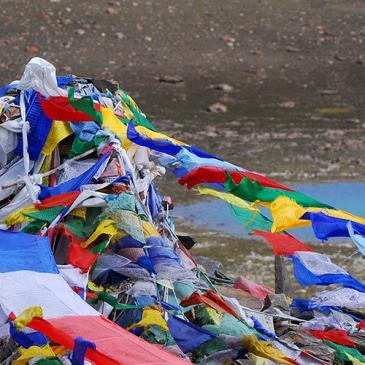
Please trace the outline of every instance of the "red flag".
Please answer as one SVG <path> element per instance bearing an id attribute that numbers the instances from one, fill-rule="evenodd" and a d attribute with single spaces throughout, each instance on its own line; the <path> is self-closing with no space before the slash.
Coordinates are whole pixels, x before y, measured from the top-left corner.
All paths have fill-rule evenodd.
<path id="1" fill-rule="evenodd" d="M 239 319 L 240 317 L 234 309 L 221 297 L 218 294 L 211 290 L 208 290 L 206 294 L 201 295 L 196 291 L 192 293 L 189 297 L 183 299 L 180 304 L 184 307 L 191 305 L 203 303 L 216 310 L 219 312 L 225 312 L 230 314 Z"/>
<path id="2" fill-rule="evenodd" d="M 261 236 L 272 246 L 275 256 L 282 255 L 292 255 L 296 253 L 294 252 L 301 251 L 306 251 L 315 252 L 313 250 L 292 236 L 287 234 L 275 233 L 268 232 L 256 230 L 251 233 L 255 235 Z"/>
<path id="3" fill-rule="evenodd" d="M 60 96 L 52 97 L 45 99 L 38 93 L 38 98 L 41 104 L 43 110 L 47 117 L 53 120 L 64 121 L 78 122 L 82 122 L 93 121 L 91 117 L 87 114 L 77 110 L 72 106 L 67 97 Z M 100 111 L 100 105 L 95 103 L 95 108 Z"/>
<path id="4" fill-rule="evenodd" d="M 191 363 L 172 354 L 130 333 L 121 327 L 107 319 L 101 316 L 71 316 L 49 319 L 47 320 L 36 317 L 26 326 L 44 334 L 48 339 L 69 349 L 74 350 L 75 338 L 81 337 L 96 344 L 96 349 L 88 347 L 86 353 L 86 358 L 96 365 L 122 365 L 143 364 L 150 365 L 154 364 L 165 365 L 187 365 Z"/>
<path id="5" fill-rule="evenodd" d="M 69 192 L 63 193 L 45 199 L 41 202 L 36 204 L 35 205 L 36 208 L 42 210 L 42 209 L 46 209 L 57 206 L 70 206 L 76 199 L 80 194 L 80 192 L 78 191 L 73 191 Z"/>
<path id="6" fill-rule="evenodd" d="M 365 330 L 365 319 L 364 319 L 355 326 L 360 329 Z"/>
<path id="7" fill-rule="evenodd" d="M 327 340 L 344 346 L 355 347 L 356 347 L 356 345 L 351 339 L 345 330 L 332 330 L 324 331 L 310 330 L 310 333 L 315 337 L 322 340 Z"/>
<path id="8" fill-rule="evenodd" d="M 99 254 L 95 254 L 86 249 L 81 247 L 80 245 L 76 243 L 72 243 L 69 248 L 67 255 L 68 263 L 72 264 L 72 265 L 81 269 L 86 272 L 90 269 L 95 262 L 99 256 Z"/>
<path id="9" fill-rule="evenodd" d="M 187 184 L 188 190 L 195 186 L 202 183 L 217 183 L 224 184 L 226 181 L 226 173 L 230 174 L 230 175 L 235 183 L 238 184 L 246 177 L 250 180 L 259 182 L 261 185 L 272 188 L 277 188 L 282 190 L 293 191 L 293 190 L 271 179 L 257 173 L 248 171 L 244 171 L 224 170 L 223 168 L 211 167 L 201 167 L 194 169 L 187 174 L 180 178 L 178 182 L 182 185 Z"/>
<path id="10" fill-rule="evenodd" d="M 236 279 L 235 285 L 234 283 L 234 288 L 239 289 L 246 292 L 250 294 L 254 297 L 261 300 L 265 299 L 268 294 L 275 294 L 274 291 L 273 291 L 250 280 L 242 276 L 241 276 Z"/>

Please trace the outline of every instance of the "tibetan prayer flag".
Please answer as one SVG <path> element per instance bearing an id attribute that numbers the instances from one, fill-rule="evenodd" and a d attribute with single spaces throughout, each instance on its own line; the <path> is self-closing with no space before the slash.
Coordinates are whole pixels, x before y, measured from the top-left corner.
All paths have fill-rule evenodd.
<path id="1" fill-rule="evenodd" d="M 68 250 L 67 257 L 68 263 L 69 263 L 78 268 L 79 268 L 84 271 L 89 271 L 92 266 L 96 261 L 99 256 L 98 254 L 94 254 L 86 249 L 81 247 L 80 245 L 76 243 L 72 243 L 69 248 Z"/>
<path id="2" fill-rule="evenodd" d="M 13 311 L 16 315 L 22 313 L 27 307 L 42 305 L 43 314 L 45 318 L 52 318 L 65 316 L 86 315 L 98 315 L 98 312 L 84 302 L 77 294 L 73 292 L 69 286 L 59 273 L 50 246 L 49 238 L 17 232 L 5 231 L 0 231 L 0 255 L 1 259 L 0 272 L 0 284 L 1 288 L 0 297 L 0 307 L 6 316 Z"/>
<path id="3" fill-rule="evenodd" d="M 110 155 L 110 152 L 105 152 L 101 157 L 97 163 L 88 170 L 79 176 L 58 185 L 54 187 L 43 187 L 39 195 L 39 199 L 43 200 L 47 198 L 73 191 L 78 191 L 82 185 L 88 184 L 94 177 L 99 170 L 104 164 L 107 159 Z"/>
<path id="4" fill-rule="evenodd" d="M 292 257 L 294 268 L 294 273 L 297 280 L 302 286 L 319 285 L 324 285 L 337 284 L 363 292 L 365 292 L 365 285 L 361 283 L 354 278 L 347 272 L 338 266 L 332 263 L 329 257 L 326 255 L 314 252 L 307 252 L 303 251 L 301 252 L 297 252 Z"/>
<path id="5" fill-rule="evenodd" d="M 53 120 L 59 121 L 70 122 L 78 122 L 93 121 L 93 119 L 87 114 L 77 110 L 73 107 L 67 97 L 61 96 L 50 97 L 47 99 L 38 94 L 38 98 L 43 110 L 47 117 Z"/>
<path id="6" fill-rule="evenodd" d="M 80 192 L 78 191 L 69 191 L 71 192 L 62 193 L 45 199 L 41 202 L 36 204 L 35 205 L 36 208 L 41 210 L 57 206 L 63 206 L 65 207 L 71 205 L 76 199 L 80 194 Z"/>
<path id="7" fill-rule="evenodd" d="M 239 319 L 240 315 L 220 296 L 212 290 L 208 290 L 206 294 L 201 295 L 196 291 L 192 293 L 189 297 L 185 298 L 181 301 L 180 305 L 184 307 L 191 305 L 203 303 L 216 310 L 219 312 L 225 312 L 230 314 Z"/>
<path id="8" fill-rule="evenodd" d="M 326 240 L 332 237 L 349 237 L 349 231 L 347 225 L 349 221 L 344 219 L 333 217 L 321 212 L 316 213 L 314 212 L 308 212 L 303 215 L 303 218 L 311 221 L 313 231 L 316 237 L 321 240 Z M 352 222 L 352 227 L 355 233 L 362 235 L 365 235 L 365 224 L 355 223 L 357 222 Z"/>
<path id="9" fill-rule="evenodd" d="M 299 192 L 295 192 L 287 191 L 279 189 L 271 188 L 266 187 L 257 182 L 251 182 L 248 178 L 244 178 L 237 186 L 231 176 L 227 173 L 227 179 L 224 185 L 225 185 L 225 190 L 245 200 L 253 202 L 257 201 L 266 203 L 270 203 L 280 196 L 286 196 L 294 200 L 299 204 L 306 207 L 326 207 L 331 208 L 329 205 L 322 203 L 303 194 Z"/>
<path id="10" fill-rule="evenodd" d="M 316 294 L 311 300 L 315 305 L 317 307 L 343 307 L 356 309 L 357 308 L 365 308 L 365 293 L 351 288 L 344 287 L 340 287 L 333 290 L 322 291 Z"/>
<path id="11" fill-rule="evenodd" d="M 310 333 L 315 337 L 322 340 L 325 340 L 345 346 L 356 347 L 355 343 L 351 340 L 346 331 L 342 330 L 337 330 L 333 329 L 326 331 L 310 330 Z"/>
<path id="12" fill-rule="evenodd" d="M 275 256 L 284 255 L 292 255 L 296 253 L 294 252 L 301 251 L 306 251 L 315 252 L 310 248 L 292 236 L 287 234 L 272 233 L 263 231 L 256 230 L 252 232 L 253 235 L 257 235 L 262 237 L 272 246 Z"/>
<path id="13" fill-rule="evenodd" d="M 177 155 L 181 150 L 185 149 L 197 156 L 203 158 L 209 158 L 221 160 L 216 157 L 204 152 L 193 146 L 188 146 L 178 140 L 176 144 L 172 139 L 162 134 L 155 132 L 153 133 L 149 132 L 147 136 L 143 136 L 143 134 L 139 133 L 131 121 L 128 125 L 127 136 L 129 140 L 138 145 L 146 147 L 151 149 L 157 151 L 170 155 Z M 150 138 L 153 137 L 163 137 L 161 138 Z"/>
<path id="14" fill-rule="evenodd" d="M 354 215 L 345 211 L 332 209 L 309 207 L 305 208 L 290 198 L 285 196 L 278 196 L 270 205 L 270 210 L 273 220 L 272 232 L 277 232 L 293 228 L 312 225 L 313 228 L 318 238 L 325 239 L 322 237 L 337 236 L 341 233 L 342 237 L 349 237 L 348 228 L 344 226 L 350 221 L 358 228 L 357 229 L 363 230 L 365 225 L 365 219 Z"/>
<path id="15" fill-rule="evenodd" d="M 175 340 L 177 344 L 184 353 L 192 352 L 199 347 L 204 343 L 216 337 L 217 335 L 198 326 L 173 315 L 167 322 L 169 330 L 172 336 Z"/>
<path id="16" fill-rule="evenodd" d="M 240 208 L 230 203 L 230 209 L 235 218 L 238 219 L 249 233 L 255 230 L 270 231 L 272 223 L 269 219 L 264 216 L 258 211 L 249 210 Z"/>
<path id="17" fill-rule="evenodd" d="M 360 329 L 365 330 L 365 319 L 362 320 L 362 321 L 358 323 L 356 327 Z"/>
<path id="18" fill-rule="evenodd" d="M 136 130 L 132 122 L 128 124 L 127 136 L 129 140 L 138 145 L 150 148 L 150 149 L 171 155 L 176 155 L 183 148 L 179 145 L 177 145 L 166 139 L 153 139 L 149 137 L 145 137 L 139 134 Z"/>
<path id="19" fill-rule="evenodd" d="M 226 201 L 226 202 L 235 206 L 242 209 L 245 209 L 258 212 L 258 209 L 250 205 L 243 200 L 229 193 L 221 191 L 219 191 L 205 187 L 199 187 L 193 190 L 197 191 L 199 194 L 206 195 L 210 195 Z"/>
<path id="20" fill-rule="evenodd" d="M 125 92 L 121 90 L 117 90 L 121 98 L 123 108 L 130 113 L 130 119 L 133 119 L 134 124 L 137 126 L 142 126 L 152 131 L 156 131 L 155 127 L 152 124 L 140 110 L 134 100 Z"/>
<path id="21" fill-rule="evenodd" d="M 137 364 L 150 365 L 186 365 L 190 363 L 157 347 L 130 333 L 121 327 L 98 314 L 97 316 L 86 316 L 64 317 L 47 320 L 40 318 L 35 318 L 27 325 L 31 328 L 46 335 L 50 340 L 73 350 L 75 343 L 75 339 L 81 337 L 95 344 L 97 349 L 88 348 L 86 352 L 86 359 L 90 360 L 96 364 L 121 365 L 133 365 Z"/>
<path id="22" fill-rule="evenodd" d="M 289 191 L 293 191 L 293 190 L 271 179 L 257 173 L 248 171 L 242 171 L 226 170 L 226 171 L 222 168 L 202 166 L 195 169 L 191 171 L 179 180 L 179 184 L 183 185 L 187 184 L 188 190 L 195 186 L 199 184 L 206 183 L 215 183 L 224 184 L 227 179 L 226 173 L 228 173 L 236 184 L 238 184 L 246 177 L 251 181 L 255 181 L 260 183 L 263 186 L 285 190 Z"/>
<path id="23" fill-rule="evenodd" d="M 254 297 L 261 300 L 265 299 L 267 295 L 272 294 L 275 292 L 246 278 L 242 276 L 239 277 L 238 276 L 235 282 L 234 287 L 234 288 L 242 290 L 250 294 Z"/>
<path id="24" fill-rule="evenodd" d="M 121 365 L 144 364 L 149 365 L 186 364 L 186 362 L 136 337 L 117 325 L 106 319 L 80 298 L 69 286 L 59 273 L 51 251 L 48 238 L 16 232 L 0 231 L 0 255 L 1 259 L 0 272 L 0 309 L 4 318 L 17 316 L 14 323 L 17 328 L 27 326 L 43 334 L 52 341 L 73 350 L 76 337 L 81 337 L 88 341 L 95 343 L 97 350 L 87 349 L 86 358 L 100 364 Z M 31 306 L 30 310 L 24 311 Z M 41 303 L 42 309 L 38 307 Z"/>
<path id="25" fill-rule="evenodd" d="M 331 347 L 336 350 L 336 358 L 339 360 L 346 361 L 344 362 L 351 361 L 354 365 L 359 365 L 365 363 L 365 356 L 361 354 L 358 350 L 352 347 L 344 346 L 334 343 L 334 341 L 330 341 L 324 340 L 323 342 L 327 345 Z"/>
<path id="26" fill-rule="evenodd" d="M 30 128 L 27 133 L 29 158 L 34 161 L 38 159 L 42 150 L 42 149 L 45 144 L 52 125 L 52 120 L 45 115 L 42 109 L 36 93 L 33 91 L 31 95 L 27 109 L 26 115 L 26 119 L 29 123 Z M 15 153 L 20 156 L 23 156 L 23 141 L 22 136 L 23 135 L 19 134 L 18 139 L 18 144 Z"/>
<path id="27" fill-rule="evenodd" d="M 97 122 L 100 126 L 102 123 L 102 115 L 95 105 L 95 104 L 91 96 L 85 96 L 80 99 L 75 99 L 74 91 L 74 87 L 70 87 L 68 96 L 70 104 L 74 107 L 73 108 L 86 114 L 93 120 Z"/>
<path id="28" fill-rule="evenodd" d="M 357 247 L 361 253 L 361 254 L 365 256 L 365 237 L 362 236 L 362 235 L 355 233 L 354 226 L 353 228 L 353 223 L 349 221 L 347 224 L 347 226 L 350 238 Z"/>

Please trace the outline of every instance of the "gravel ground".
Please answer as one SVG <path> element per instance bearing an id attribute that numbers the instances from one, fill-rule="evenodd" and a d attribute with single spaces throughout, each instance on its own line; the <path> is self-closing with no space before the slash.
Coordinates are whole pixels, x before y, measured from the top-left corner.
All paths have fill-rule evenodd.
<path id="1" fill-rule="evenodd" d="M 365 159 L 362 152 L 364 144 L 365 9 L 363 0 L 235 0 L 135 1 L 1 0 L 0 23 L 1 36 L 0 82 L 5 83 L 20 76 L 25 63 L 33 56 L 41 56 L 54 63 L 60 72 L 118 80 L 136 99 L 158 128 L 241 165 L 283 180 L 299 181 L 308 180 L 363 179 L 365 175 Z M 207 112 L 208 107 L 217 103 L 223 104 L 210 108 L 221 112 Z"/>

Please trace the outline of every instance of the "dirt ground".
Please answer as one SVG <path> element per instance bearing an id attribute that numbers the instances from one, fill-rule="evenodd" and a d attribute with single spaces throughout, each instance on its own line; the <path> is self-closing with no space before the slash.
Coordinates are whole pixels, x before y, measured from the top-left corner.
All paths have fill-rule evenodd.
<path id="1" fill-rule="evenodd" d="M 1 36 L 0 43 L 0 82 L 5 83 L 21 75 L 24 64 L 33 56 L 41 56 L 55 64 L 60 72 L 118 80 L 123 88 L 129 91 L 158 128 L 249 169 L 255 170 L 283 180 L 300 181 L 306 180 L 363 179 L 365 175 L 364 139 L 365 23 L 365 8 L 363 0 L 240 0 L 134 1 L 1 0 L 0 23 Z M 227 112 L 211 113 L 206 111 L 209 106 L 218 102 L 227 108 Z M 176 83 L 159 82 L 160 76 L 172 76 L 183 81 Z M 223 83 L 232 86 L 232 91 L 216 90 L 213 86 Z"/>

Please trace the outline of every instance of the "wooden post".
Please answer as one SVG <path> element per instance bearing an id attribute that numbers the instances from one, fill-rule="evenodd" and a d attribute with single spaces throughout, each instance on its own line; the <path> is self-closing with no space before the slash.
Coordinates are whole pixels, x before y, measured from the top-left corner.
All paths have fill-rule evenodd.
<path id="1" fill-rule="evenodd" d="M 279 294 L 280 293 L 284 293 L 284 284 L 283 261 L 282 256 L 275 256 L 275 293 Z"/>
<path id="2" fill-rule="evenodd" d="M 283 293 L 288 296 L 290 296 L 292 292 L 292 288 L 285 265 L 284 257 L 282 256 L 275 256 L 275 290 L 276 294 Z"/>

